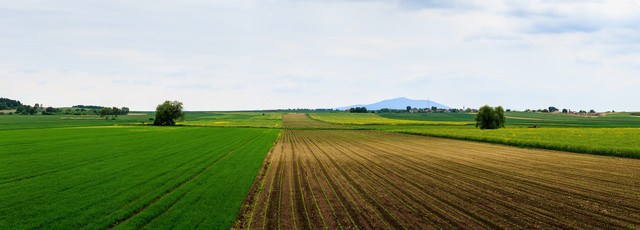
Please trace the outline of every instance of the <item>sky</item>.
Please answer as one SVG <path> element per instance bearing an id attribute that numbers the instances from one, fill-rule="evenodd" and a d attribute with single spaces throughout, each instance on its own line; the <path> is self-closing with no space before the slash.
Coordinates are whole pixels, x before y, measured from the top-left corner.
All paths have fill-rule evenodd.
<path id="1" fill-rule="evenodd" d="M 355 104 L 366 104 L 393 98 L 429 99 L 451 107 L 479 107 L 486 104 L 519 110 L 555 107 L 575 110 L 620 111 L 640 111 L 640 1 L 632 0 L 495 0 L 426 0 L 352 1 L 324 0 L 206 1 L 202 0 L 164 1 L 0 0 L 0 96 L 19 100 L 24 103 L 58 107 L 82 104 L 128 107 L 134 110 L 152 110 L 166 100 L 183 101 L 185 110 L 247 110 L 301 108 L 332 108 Z"/>

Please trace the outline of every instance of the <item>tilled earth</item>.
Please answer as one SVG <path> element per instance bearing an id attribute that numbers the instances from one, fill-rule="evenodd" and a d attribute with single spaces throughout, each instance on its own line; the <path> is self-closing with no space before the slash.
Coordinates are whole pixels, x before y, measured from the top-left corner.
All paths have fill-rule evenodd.
<path id="1" fill-rule="evenodd" d="M 640 160 L 542 150 L 535 150 L 475 142 L 360 130 L 282 130 L 276 145 L 268 155 L 236 224 L 237 228 L 300 229 L 322 228 L 335 229 L 452 229 L 504 228 L 511 229 L 534 228 L 573 228 L 640 229 Z"/>

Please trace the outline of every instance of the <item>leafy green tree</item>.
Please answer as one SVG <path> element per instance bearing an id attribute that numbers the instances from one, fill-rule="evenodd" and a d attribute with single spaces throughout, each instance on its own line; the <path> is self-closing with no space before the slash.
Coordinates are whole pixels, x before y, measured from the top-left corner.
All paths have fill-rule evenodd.
<path id="1" fill-rule="evenodd" d="M 110 115 L 112 114 L 112 108 L 106 107 L 104 108 L 102 108 L 99 113 L 100 115 L 100 117 L 106 117 L 106 120 L 108 120 Z"/>
<path id="2" fill-rule="evenodd" d="M 120 109 L 121 113 L 119 114 L 124 115 L 128 115 L 128 114 L 130 111 L 131 110 L 127 107 L 123 107 Z"/>
<path id="3" fill-rule="evenodd" d="M 406 112 L 411 112 L 409 111 L 413 108 L 410 106 L 406 106 Z"/>
<path id="4" fill-rule="evenodd" d="M 162 126 L 171 125 L 175 125 L 176 120 L 184 120 L 185 115 L 182 111 L 183 107 L 183 103 L 176 101 L 168 101 L 168 100 L 163 103 L 157 106 L 156 111 L 154 122 L 154 125 L 164 125 Z"/>
<path id="5" fill-rule="evenodd" d="M 8 105 L 4 102 L 0 102 L 0 110 L 4 110 L 8 109 Z"/>
<path id="6" fill-rule="evenodd" d="M 118 108 L 114 106 L 114 107 L 111 108 L 112 121 L 113 119 L 114 121 L 121 112 L 122 111 Z"/>
<path id="7" fill-rule="evenodd" d="M 481 107 L 475 117 L 476 123 L 476 127 L 482 129 L 496 129 L 504 127 L 506 122 L 506 118 L 504 116 L 504 109 L 500 106 L 493 108 L 487 105 Z"/>
<path id="8" fill-rule="evenodd" d="M 595 113 L 597 112 L 593 109 L 592 109 L 588 112 L 591 113 Z"/>
<path id="9" fill-rule="evenodd" d="M 568 111 L 565 107 L 562 111 L 562 113 L 567 114 L 568 112 Z"/>
<path id="10" fill-rule="evenodd" d="M 548 106 L 548 111 L 551 112 L 559 111 L 560 110 L 555 107 L 551 106 L 549 108 Z"/>
<path id="11" fill-rule="evenodd" d="M 367 111 L 366 107 L 356 107 L 354 108 L 350 108 L 349 111 L 351 113 L 367 113 Z"/>

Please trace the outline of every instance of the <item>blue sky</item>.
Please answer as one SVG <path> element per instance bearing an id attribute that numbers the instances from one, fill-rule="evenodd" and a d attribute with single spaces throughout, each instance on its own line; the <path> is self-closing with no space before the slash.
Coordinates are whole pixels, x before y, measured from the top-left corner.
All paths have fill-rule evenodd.
<path id="1" fill-rule="evenodd" d="M 328 1 L 303 0 L 299 1 L 100 1 L 25 1 L 1 1 L 0 10 L 0 97 L 8 97 L 30 104 L 41 103 L 47 106 L 68 106 L 76 104 L 94 104 L 110 106 L 128 106 L 135 110 L 151 110 L 165 100 L 181 100 L 187 110 L 230 110 L 292 108 L 321 108 L 370 103 L 392 98 L 430 99 L 452 107 L 478 107 L 486 104 L 515 109 L 557 107 L 561 108 L 630 111 L 640 111 L 640 15 L 640 1 L 544 1 L 468 1 L 464 0 Z"/>

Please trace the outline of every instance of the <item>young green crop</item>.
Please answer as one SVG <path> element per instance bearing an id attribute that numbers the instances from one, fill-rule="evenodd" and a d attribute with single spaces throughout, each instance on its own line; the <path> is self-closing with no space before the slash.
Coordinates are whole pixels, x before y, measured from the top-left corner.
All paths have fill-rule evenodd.
<path id="1" fill-rule="evenodd" d="M 277 130 L 270 129 L 191 127 L 110 126 L 103 127 L 9 130 L 0 131 L 2 146 L 0 152 L 0 184 L 0 226 L 16 229 L 37 228 L 73 228 L 104 229 L 122 221 L 119 225 L 141 227 L 151 222 L 152 226 L 172 223 L 179 227 L 188 221 L 192 224 L 201 223 L 205 226 L 230 226 L 235 218 L 246 193 L 253 182 L 266 153 L 277 136 Z M 183 221 L 177 223 L 167 218 L 176 218 Z M 194 208 L 184 208 L 185 203 Z"/>

